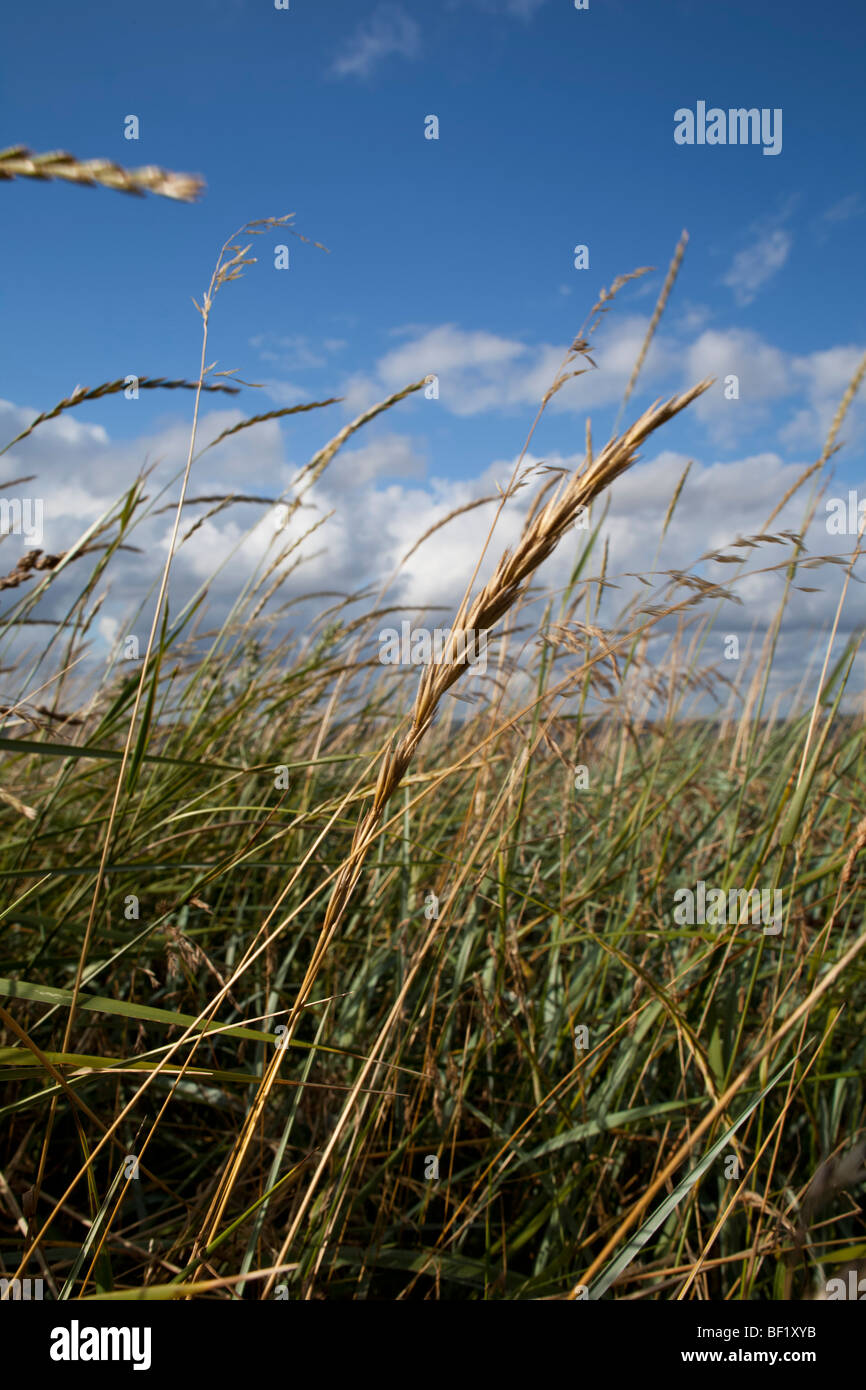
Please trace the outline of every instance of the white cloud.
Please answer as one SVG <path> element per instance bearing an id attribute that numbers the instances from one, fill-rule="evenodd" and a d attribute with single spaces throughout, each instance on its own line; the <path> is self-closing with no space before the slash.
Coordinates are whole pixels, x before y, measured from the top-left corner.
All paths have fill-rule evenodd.
<path id="1" fill-rule="evenodd" d="M 639 388 L 644 397 L 672 394 L 710 376 L 715 383 L 692 407 L 688 418 L 703 427 L 712 446 L 731 448 L 758 428 L 772 428 L 777 442 L 792 450 L 812 450 L 822 444 L 834 414 L 862 356 L 864 347 L 851 344 L 798 355 L 784 351 L 752 330 L 708 327 L 708 311 L 701 306 L 688 306 L 669 328 L 656 332 L 641 373 Z M 354 373 L 336 388 L 353 416 L 397 389 L 432 374 L 439 378 L 437 408 L 459 417 L 538 406 L 562 362 L 563 347 L 447 324 L 399 329 L 405 341 L 385 353 L 375 364 L 375 374 Z M 619 405 L 647 331 L 648 317 L 639 313 L 607 318 L 590 348 L 598 370 L 589 369 L 568 384 L 551 400 L 550 413 L 590 413 Z M 850 407 L 843 435 L 850 446 L 860 442 L 866 422 L 866 392 L 861 391 Z M 735 400 L 727 395 L 729 377 L 737 377 L 739 395 Z"/>
<path id="2" fill-rule="evenodd" d="M 711 446 L 732 448 L 758 428 L 773 430 L 773 440 L 797 452 L 821 446 L 835 412 L 863 354 L 863 346 L 851 344 L 798 355 L 783 350 L 751 329 L 708 327 L 709 310 L 693 304 L 656 333 L 643 366 L 634 403 L 687 389 L 703 378 L 714 378 L 714 385 L 696 401 L 687 418 L 703 427 Z M 527 342 L 521 338 L 450 324 L 407 326 L 390 334 L 404 338 L 376 361 L 373 372 L 352 374 L 334 386 L 351 417 L 409 383 L 435 374 L 440 388 L 435 408 L 461 418 L 537 407 L 562 363 L 563 345 Z M 634 313 L 605 319 L 590 347 L 597 370 L 588 367 L 551 399 L 549 414 L 592 414 L 619 406 L 650 322 L 647 315 Z M 850 446 L 860 442 L 866 422 L 866 393 L 862 389 L 849 408 L 843 435 Z M 731 398 L 728 378 L 737 378 L 739 396 Z M 290 401 L 304 398 L 300 387 Z"/>
<path id="3" fill-rule="evenodd" d="M 344 408 L 348 414 L 355 416 L 368 408 L 386 394 L 381 383 L 374 378 L 362 373 L 354 373 L 340 384 L 336 394 L 343 398 Z"/>
<path id="4" fill-rule="evenodd" d="M 365 585 L 380 586 L 422 534 L 452 511 L 508 482 L 515 460 L 498 460 L 472 478 L 444 479 L 426 475 L 419 442 L 407 434 L 386 431 L 336 456 L 289 525 L 285 538 L 299 541 L 306 562 L 288 576 L 276 600 L 301 599 L 290 613 L 302 628 L 327 602 L 305 598 L 317 590 L 356 592 Z M 45 506 L 46 550 L 63 550 L 130 483 L 144 458 L 162 460 L 145 487 L 151 498 L 186 459 L 187 424 L 179 422 L 138 440 L 115 442 L 103 431 L 69 418 L 48 423 L 3 459 L 5 478 L 36 471 Z M 728 462 L 694 461 L 657 560 L 658 569 L 692 569 L 701 554 L 757 532 L 803 467 L 767 450 Z M 602 538 L 610 541 L 608 579 L 619 586 L 604 596 L 599 623 L 609 625 L 634 591 L 653 597 L 624 572 L 647 572 L 653 564 L 668 504 L 689 457 L 660 447 L 614 484 Z M 173 615 L 222 566 L 210 586 L 208 622 L 224 618 L 253 573 L 273 555 L 274 509 L 237 505 L 208 518 L 178 550 L 170 584 Z M 406 610 L 421 606 L 448 619 L 472 574 L 496 507 L 488 504 L 456 518 L 427 539 L 412 556 L 384 600 Z M 296 469 L 286 459 L 280 425 L 273 421 L 232 438 L 198 460 L 192 493 L 237 490 L 273 495 L 288 487 Z M 140 554 L 119 553 L 110 564 L 108 593 L 100 613 L 98 633 L 107 644 L 125 632 L 136 604 L 145 598 L 145 621 L 173 519 L 170 512 L 143 521 L 130 535 Z M 800 581 L 819 593 L 794 592 L 783 623 L 775 690 L 797 684 L 805 658 L 817 659 L 840 592 L 841 569 L 810 570 Z M 737 632 L 744 652 L 751 633 L 765 633 L 784 589 L 778 574 L 768 574 L 737 588 L 744 606 L 726 605 L 705 655 L 708 664 L 720 656 L 722 633 Z M 793 388 L 816 410 L 834 399 L 856 351 L 845 348 L 798 359 Z M 490 341 L 493 334 L 443 338 L 456 360 L 515 369 L 522 357 L 510 340 Z M 513 546 L 536 491 L 530 485 L 507 502 L 479 577 L 482 583 L 505 546 Z M 569 534 L 535 578 L 540 590 L 560 588 L 567 582 L 581 534 Z M 48 592 L 46 614 L 59 615 L 83 575 L 85 561 L 59 578 Z M 844 553 L 852 542 L 826 534 L 820 509 L 808 540 L 811 554 Z M 201 445 L 242 416 L 238 410 L 213 410 L 202 417 Z M 773 523 L 774 531 L 800 528 L 806 498 L 797 495 Z M 0 433 L 7 438 L 33 414 L 5 404 L 0 405 Z M 751 569 L 787 558 L 778 545 L 745 552 Z M 858 619 L 854 588 L 841 625 L 846 634 Z M 547 454 L 546 463 L 575 468 L 580 456 Z M 12 566 L 21 550 L 21 539 L 12 536 L 3 544 Z M 200 504 L 185 513 L 182 534 L 209 508 Z M 526 643 L 534 643 L 538 609 L 527 615 Z M 727 584 L 735 567 L 721 566 L 711 576 Z M 766 364 L 772 384 L 778 363 Z M 302 539 L 317 519 L 323 525 Z M 177 497 L 176 484 L 162 500 Z"/>
<path id="5" fill-rule="evenodd" d="M 711 315 L 711 311 L 707 305 L 693 302 L 685 302 L 672 316 L 676 332 L 684 336 L 697 333 L 708 325 Z"/>
<path id="6" fill-rule="evenodd" d="M 447 411 L 459 416 L 540 403 L 562 363 L 564 347 L 545 343 L 533 344 L 479 330 L 466 330 L 453 323 L 426 329 L 377 361 L 380 395 L 432 373 L 439 378 L 439 400 Z M 648 326 L 648 317 L 632 313 L 606 324 L 597 342 L 593 339 L 592 356 L 599 370 L 590 369 L 564 387 L 552 401 L 552 411 L 583 410 L 614 403 L 621 397 Z M 658 380 L 664 371 L 672 369 L 676 360 L 671 342 L 662 334 L 656 335 L 644 369 L 646 380 Z M 366 390 L 363 403 L 368 405 L 378 391 L 366 377 L 354 382 L 353 404 Z"/>
<path id="7" fill-rule="evenodd" d="M 424 457 L 419 453 L 415 440 L 407 435 L 391 432 L 375 436 L 359 447 L 346 449 L 338 453 L 329 469 L 330 480 L 345 489 L 365 488 L 374 480 L 389 477 L 408 479 L 423 477 L 426 470 Z"/>
<path id="8" fill-rule="evenodd" d="M 803 404 L 780 433 L 780 440 L 790 447 L 816 447 L 823 443 L 840 402 L 863 357 L 863 348 L 851 345 L 822 350 L 794 359 L 792 363 L 793 389 Z M 861 438 L 866 418 L 866 402 L 862 388 L 850 408 L 841 434 L 850 444 Z"/>
<path id="9" fill-rule="evenodd" d="M 754 426 L 767 418 L 769 406 L 789 394 L 793 388 L 789 357 L 781 350 L 767 343 L 755 331 L 734 329 L 726 330 L 706 329 L 684 349 L 683 385 L 710 376 L 716 379 L 715 385 L 695 403 L 696 418 L 712 426 L 714 437 L 730 437 Z M 737 376 L 739 384 L 739 399 L 727 399 L 725 395 L 725 378 L 731 375 Z"/>
<path id="10" fill-rule="evenodd" d="M 109 616 L 102 616 L 98 619 L 97 626 L 100 635 L 103 639 L 108 647 L 111 648 L 116 644 L 120 635 L 120 625 L 117 619 Z"/>
<path id="11" fill-rule="evenodd" d="M 369 17 L 361 22 L 334 61 L 331 70 L 334 75 L 341 77 L 347 76 L 368 77 L 383 60 L 393 55 L 411 58 L 416 56 L 420 47 L 420 30 L 418 24 L 397 3 L 381 3 Z"/>
<path id="12" fill-rule="evenodd" d="M 737 304 L 743 306 L 750 304 L 767 281 L 781 269 L 787 260 L 792 244 L 791 234 L 781 228 L 777 228 L 762 236 L 753 246 L 744 249 L 735 255 L 731 268 L 723 278 L 723 283 L 733 290 Z"/>
<path id="13" fill-rule="evenodd" d="M 326 366 L 330 356 L 342 350 L 347 344 L 344 339 L 324 339 L 318 347 L 307 335 L 301 334 L 282 335 L 268 333 L 256 335 L 248 341 L 250 346 L 257 350 L 259 359 L 282 370 L 291 371 L 320 368 Z"/>
<path id="14" fill-rule="evenodd" d="M 711 440 L 729 442 L 745 436 L 757 427 L 775 422 L 778 442 L 792 449 L 812 449 L 821 446 L 837 407 L 863 355 L 863 348 L 851 344 L 797 356 L 783 351 L 750 330 L 707 330 L 683 349 L 682 387 L 706 376 L 716 377 L 715 385 L 694 404 L 695 417 L 709 427 Z M 843 434 L 850 445 L 861 438 L 866 418 L 866 401 L 862 391 L 851 405 Z M 725 379 L 732 374 L 739 379 L 739 399 L 725 398 Z M 779 421 L 773 410 L 788 410 L 791 402 L 797 402 L 794 412 Z"/>

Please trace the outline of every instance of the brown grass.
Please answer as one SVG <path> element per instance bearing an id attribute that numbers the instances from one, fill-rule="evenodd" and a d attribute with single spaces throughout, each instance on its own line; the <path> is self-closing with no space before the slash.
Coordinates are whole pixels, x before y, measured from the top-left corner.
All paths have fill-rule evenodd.
<path id="1" fill-rule="evenodd" d="M 0 151 L 0 181 L 25 178 L 43 181 L 58 179 L 88 187 L 100 186 L 136 196 L 143 196 L 148 193 L 183 202 L 193 202 L 205 188 L 204 180 L 198 176 L 167 171 L 154 165 L 128 170 L 108 159 L 80 160 L 67 152 L 59 150 L 36 154 L 24 146 L 13 146 Z"/>

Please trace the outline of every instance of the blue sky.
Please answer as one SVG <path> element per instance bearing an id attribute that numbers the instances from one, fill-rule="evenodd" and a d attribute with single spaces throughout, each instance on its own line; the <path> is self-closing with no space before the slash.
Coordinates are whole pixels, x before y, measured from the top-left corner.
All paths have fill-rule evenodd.
<path id="1" fill-rule="evenodd" d="M 220 243 L 244 220 L 294 211 L 298 230 L 330 247 L 329 255 L 289 238 L 291 269 L 274 269 L 272 237 L 255 242 L 259 263 L 217 299 L 208 356 L 266 388 L 247 392 L 202 429 L 278 406 L 340 393 L 347 403 L 279 426 L 261 449 L 222 458 L 218 481 L 267 494 L 360 408 L 429 371 L 440 374 L 440 400 L 405 402 L 364 435 L 356 469 L 419 521 L 480 488 L 488 469 L 514 459 L 548 378 L 602 286 L 641 264 L 658 270 L 627 288 L 597 335 L 598 371 L 561 393 L 537 450 L 565 457 L 580 449 L 586 412 L 605 438 L 678 236 L 687 227 L 690 248 L 632 408 L 710 375 L 739 374 L 740 400 L 724 401 L 721 386 L 665 433 L 664 448 L 709 470 L 728 466 L 735 501 L 755 459 L 782 481 L 818 454 L 827 424 L 865 346 L 861 256 L 866 228 L 863 61 L 866 14 L 859 0 L 708 4 L 708 0 L 595 0 L 578 12 L 570 0 L 292 0 L 285 12 L 268 0 L 154 0 L 144 9 L 92 1 L 80 8 L 51 1 L 7 11 L 1 60 L 3 141 L 203 174 L 208 188 L 196 206 L 28 181 L 0 184 L 4 253 L 1 286 L 3 435 L 74 388 L 129 374 L 195 377 L 200 353 L 200 321 L 189 299 L 205 287 Z M 112 400 L 76 411 L 69 429 L 7 455 L 4 477 L 25 465 L 55 466 L 87 493 L 89 449 L 101 493 L 116 474 L 117 489 L 189 419 L 189 399 L 147 392 L 136 402 Z M 697 104 L 782 109 L 783 150 L 767 157 L 759 146 L 677 146 L 673 113 Z M 836 473 L 846 486 L 862 478 L 862 409 L 851 415 Z M 126 115 L 140 117 L 140 140 L 123 139 Z M 574 245 L 589 246 L 589 270 L 574 269 Z M 439 117 L 439 140 L 423 138 L 427 115 Z"/>
<path id="2" fill-rule="evenodd" d="M 589 11 L 575 11 L 570 1 L 388 5 L 292 0 L 289 12 L 260 0 L 157 2 L 146 10 L 105 4 L 16 6 L 4 20 L 3 121 L 10 142 L 203 173 L 209 190 L 195 208 L 50 185 L 3 187 L 6 270 L 2 286 L 4 396 L 42 408 L 79 381 L 90 383 L 134 371 L 193 376 L 198 354 L 198 321 L 188 298 L 204 284 L 220 241 L 248 218 L 295 211 L 297 228 L 330 246 L 330 256 L 293 242 L 288 273 L 260 264 L 239 293 L 223 297 L 213 330 L 219 363 L 260 381 L 263 369 L 309 393 L 332 392 L 394 347 L 394 329 L 451 324 L 530 345 L 567 343 L 601 286 L 639 264 L 666 266 L 682 226 L 692 239 L 675 305 L 700 302 L 715 328 L 749 330 L 796 354 L 858 341 L 862 332 L 861 251 L 866 223 L 860 172 L 866 165 L 861 64 L 866 16 L 859 3 L 725 4 L 591 0 Z M 703 98 L 711 104 L 783 108 L 782 155 L 765 158 L 758 147 L 675 147 L 672 112 Z M 460 429 L 459 456 L 481 445 L 512 448 L 528 409 L 522 403 L 514 420 L 486 419 Z M 774 256 L 784 263 L 767 273 L 747 305 L 725 281 L 739 255 Z M 175 405 L 166 397 L 128 409 L 103 405 L 96 418 L 124 434 Z M 277 364 L 260 362 L 252 338 L 307 339 L 284 349 Z M 123 139 L 123 117 L 139 114 L 141 139 Z M 576 272 L 571 248 L 588 244 L 591 268 Z M 424 140 L 424 116 L 439 115 L 440 140 Z M 448 471 L 460 458 L 430 460 Z"/>

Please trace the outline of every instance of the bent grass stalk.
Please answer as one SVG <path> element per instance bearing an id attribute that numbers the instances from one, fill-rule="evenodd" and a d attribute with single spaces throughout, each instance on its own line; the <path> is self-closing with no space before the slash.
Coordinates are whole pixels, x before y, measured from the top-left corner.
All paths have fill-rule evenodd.
<path id="1" fill-rule="evenodd" d="M 638 448 L 658 427 L 682 411 L 711 385 L 709 378 L 661 406 L 649 408 L 620 438 L 611 442 L 599 456 L 573 475 L 560 498 L 553 497 L 532 520 L 512 553 L 502 554 L 494 574 L 471 604 L 464 624 L 459 613 L 452 627 L 488 633 L 523 594 L 527 581 L 574 523 L 581 507 L 588 506 L 607 486 L 633 463 Z M 410 727 L 393 752 L 389 748 L 382 759 L 373 803 L 356 828 L 350 854 L 341 871 L 329 901 L 318 942 L 288 1022 L 289 1036 L 293 1035 L 302 1007 L 317 978 L 319 967 L 347 907 L 369 849 L 375 841 L 385 805 L 397 789 L 433 719 L 442 697 L 466 669 L 466 661 L 447 661 L 429 666 L 421 676 Z M 214 1238 L 255 1128 L 281 1064 L 283 1054 L 277 1053 L 269 1066 L 268 1075 L 253 1106 L 220 1193 L 209 1214 L 208 1241 Z M 326 1159 L 323 1155 L 284 1245 L 288 1248 L 312 1196 Z M 341 1126 L 337 1125 L 329 1149 L 336 1142 Z"/>

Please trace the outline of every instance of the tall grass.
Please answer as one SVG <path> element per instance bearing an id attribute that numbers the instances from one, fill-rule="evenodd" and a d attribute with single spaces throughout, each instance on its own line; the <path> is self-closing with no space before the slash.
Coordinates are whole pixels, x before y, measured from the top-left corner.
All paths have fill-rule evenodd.
<path id="1" fill-rule="evenodd" d="M 807 557 L 801 534 L 764 527 L 721 553 L 733 565 L 723 586 L 700 571 L 654 571 L 612 626 L 600 627 L 601 594 L 612 581 L 597 522 L 583 534 L 574 522 L 634 461 L 638 448 L 710 384 L 646 411 L 597 450 L 587 425 L 585 460 L 571 477 L 529 467 L 525 454 L 550 399 L 590 365 L 591 336 L 629 275 L 601 295 L 545 396 L 496 517 L 522 488 L 536 489 L 519 540 L 479 581 L 481 556 L 466 556 L 466 592 L 451 627 L 490 633 L 491 670 L 457 703 L 468 673 L 455 645 L 439 664 L 394 680 L 375 659 L 375 637 L 391 599 L 331 601 L 309 629 L 294 628 L 282 588 L 297 559 L 297 541 L 278 540 L 224 617 L 207 627 L 209 583 L 179 612 L 167 603 L 187 505 L 220 510 L 255 498 L 190 496 L 201 392 L 224 389 L 206 371 L 207 330 L 217 293 L 252 263 L 239 239 L 225 243 L 202 305 L 202 356 L 196 380 L 146 384 L 195 390 L 193 425 L 164 567 L 143 551 L 152 572 L 148 640 L 137 664 L 112 659 L 94 690 L 76 664 L 92 638 L 96 586 L 158 508 L 138 477 L 110 511 L 57 557 L 32 552 L 10 570 L 0 783 L 4 900 L 0 1014 L 2 1274 L 42 1276 L 52 1296 L 370 1298 L 759 1298 L 812 1296 L 836 1268 L 866 1253 L 851 1145 L 864 1127 L 864 742 L 862 717 L 844 713 L 857 641 L 828 651 L 818 688 L 781 718 L 768 697 L 779 630 Z M 706 637 L 752 572 L 773 567 L 783 579 L 777 616 L 748 679 L 707 666 Z M 702 880 L 723 890 L 778 889 L 785 908 L 777 935 L 740 919 L 723 927 L 674 921 L 675 893 Z M 291 513 L 354 432 L 425 384 L 417 381 L 367 411 L 317 453 L 295 481 Z M 579 543 L 569 585 L 555 596 L 532 588 L 538 570 L 567 534 Z M 21 633 L 40 638 L 41 603 L 63 598 L 63 618 L 35 654 L 20 656 Z M 109 382 L 41 414 L 16 442 L 57 414 L 119 388 Z M 624 406 L 682 261 L 684 239 L 665 283 Z M 816 473 L 825 467 L 862 370 L 842 403 Z M 482 547 L 485 563 L 500 551 L 495 524 Z M 660 556 L 684 480 L 680 480 L 659 538 Z M 227 434 L 289 412 L 252 416 Z M 722 692 L 710 715 L 699 699 Z"/>

